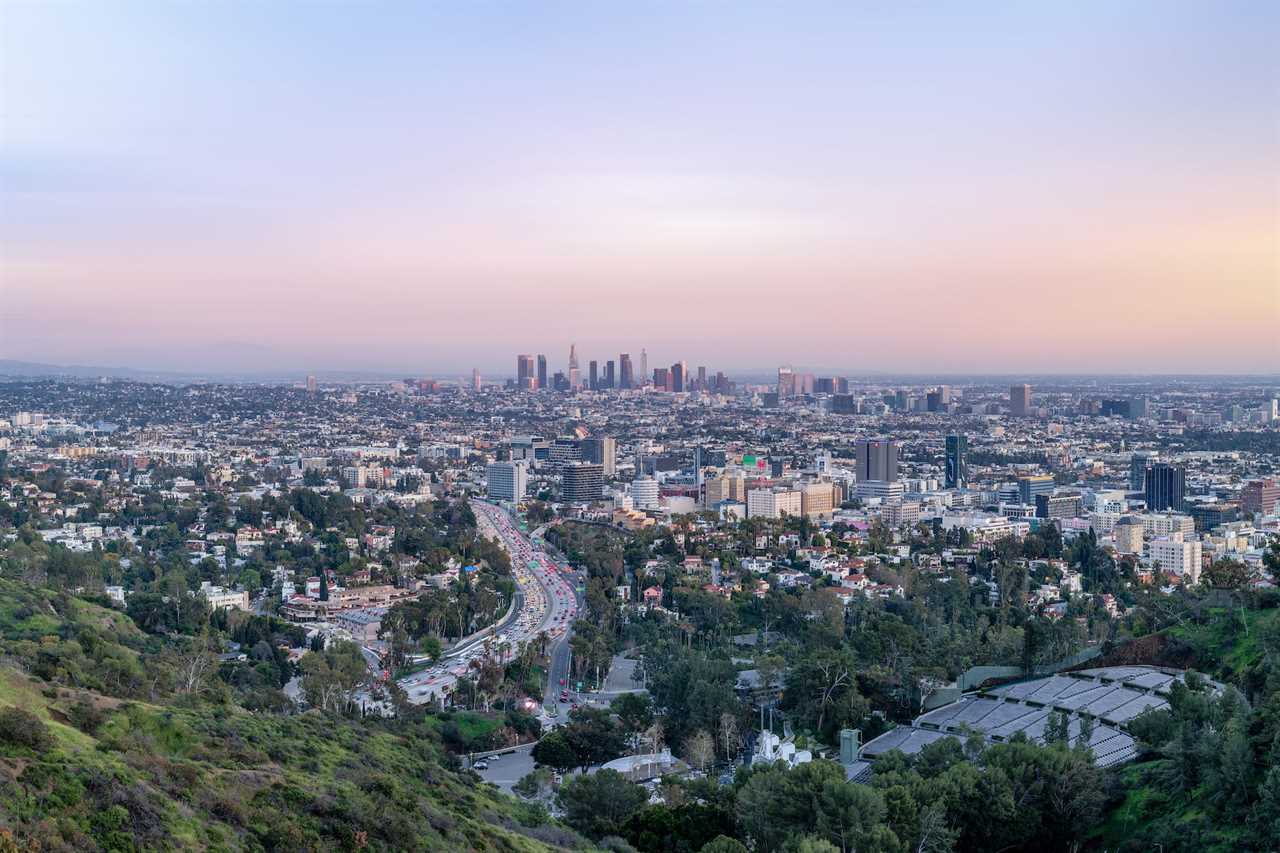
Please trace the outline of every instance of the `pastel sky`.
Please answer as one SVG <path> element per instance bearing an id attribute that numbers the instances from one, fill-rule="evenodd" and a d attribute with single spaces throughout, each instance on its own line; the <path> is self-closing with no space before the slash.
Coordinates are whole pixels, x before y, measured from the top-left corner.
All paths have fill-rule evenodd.
<path id="1" fill-rule="evenodd" d="M 513 373 L 515 352 L 549 352 L 556 367 L 575 339 L 585 360 L 648 347 L 652 366 L 680 358 L 726 370 L 790 363 L 850 370 L 1048 372 L 1280 372 L 1280 5 L 1272 2 L 717 2 L 93 2 L 5 3 L 0 13 L 0 358 L 190 370 L 385 369 L 448 377 L 476 365 L 492 375 Z"/>

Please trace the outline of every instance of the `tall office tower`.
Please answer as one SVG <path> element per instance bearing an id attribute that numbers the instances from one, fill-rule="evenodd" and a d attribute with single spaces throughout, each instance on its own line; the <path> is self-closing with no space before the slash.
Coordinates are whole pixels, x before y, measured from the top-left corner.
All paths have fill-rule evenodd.
<path id="1" fill-rule="evenodd" d="M 787 367 L 781 367 L 778 369 L 777 390 L 779 397 L 792 396 L 795 392 L 795 377 L 791 368 Z"/>
<path id="2" fill-rule="evenodd" d="M 584 438 L 581 442 L 581 457 L 583 461 L 599 464 L 602 466 L 604 476 L 611 477 L 616 473 L 616 444 L 614 438 L 606 436 Z"/>
<path id="3" fill-rule="evenodd" d="M 1241 509 L 1245 512 L 1261 516 L 1270 515 L 1280 502 L 1280 481 L 1274 478 L 1266 478 L 1247 482 L 1242 490 L 1241 503 Z"/>
<path id="4" fill-rule="evenodd" d="M 482 387 L 482 381 L 481 374 L 478 368 L 473 368 L 471 384 L 473 392 L 479 392 Z"/>
<path id="5" fill-rule="evenodd" d="M 855 447 L 857 463 L 856 477 L 859 482 L 871 480 L 889 482 L 896 482 L 898 478 L 898 448 L 895 441 L 880 439 L 858 440 Z"/>
<path id="6" fill-rule="evenodd" d="M 1024 475 L 1017 478 L 1017 485 L 1019 500 L 1023 505 L 1034 506 L 1037 495 L 1045 495 L 1052 494 L 1056 486 L 1053 476 L 1047 475 Z"/>
<path id="7" fill-rule="evenodd" d="M 947 435 L 945 442 L 945 488 L 965 488 L 967 484 L 967 437 L 957 434 Z"/>
<path id="8" fill-rule="evenodd" d="M 1012 385 L 1010 391 L 1010 406 L 1011 414 L 1015 416 L 1026 416 L 1030 413 L 1032 398 L 1032 385 L 1023 384 L 1021 385 Z"/>
<path id="9" fill-rule="evenodd" d="M 517 502 L 523 500 L 527 492 L 528 474 L 527 462 L 521 461 L 500 461 L 489 464 L 486 471 L 486 481 L 488 494 L 491 499 Z"/>
<path id="10" fill-rule="evenodd" d="M 547 381 L 547 360 L 544 354 L 537 355 L 537 366 L 536 387 L 540 390 L 545 390 L 549 387 Z"/>
<path id="11" fill-rule="evenodd" d="M 308 375 L 306 379 L 306 389 L 308 393 L 313 394 L 317 393 L 318 387 L 317 380 L 314 375 Z"/>
<path id="12" fill-rule="evenodd" d="M 671 390 L 675 392 L 682 392 L 686 390 L 687 378 L 687 367 L 685 362 L 681 361 L 673 364 L 670 368 L 670 382 Z"/>
<path id="13" fill-rule="evenodd" d="M 1146 451 L 1140 450 L 1133 453 L 1130 461 L 1129 490 L 1133 492 L 1144 492 L 1146 485 L 1146 472 L 1148 467 L 1157 461 L 1159 454 L 1155 451 Z"/>
<path id="14" fill-rule="evenodd" d="M 612 360 L 608 360 L 605 365 L 604 380 L 603 387 L 606 389 L 613 389 L 615 386 L 615 362 Z"/>
<path id="15" fill-rule="evenodd" d="M 634 387 L 634 377 L 630 355 L 626 352 L 619 355 L 619 388 L 624 389 L 630 389 Z"/>
<path id="16" fill-rule="evenodd" d="M 537 377 L 534 367 L 534 356 L 527 354 L 522 354 L 517 356 L 517 387 L 523 390 L 530 387 L 537 389 Z"/>
<path id="17" fill-rule="evenodd" d="M 896 410 L 901 411 L 907 411 L 910 407 L 910 398 L 906 389 L 900 389 L 895 392 L 893 405 Z"/>
<path id="18" fill-rule="evenodd" d="M 642 382 L 646 381 L 649 374 L 647 364 L 647 352 L 645 348 L 642 348 L 640 363 L 640 375 L 642 379 Z"/>
<path id="19" fill-rule="evenodd" d="M 1148 509 L 1155 511 L 1170 509 L 1180 511 L 1184 508 L 1185 488 L 1185 466 L 1158 462 L 1146 468 L 1145 492 Z"/>
<path id="20" fill-rule="evenodd" d="M 576 344 L 571 344 L 568 369 L 568 376 L 569 386 L 571 390 L 578 390 L 581 386 L 579 363 L 576 352 Z"/>
<path id="21" fill-rule="evenodd" d="M 667 368 L 655 368 L 653 372 L 652 382 L 655 389 L 661 391 L 670 390 L 670 370 Z"/>
<path id="22" fill-rule="evenodd" d="M 603 493 L 603 466 L 597 463 L 577 462 L 566 465 L 562 471 L 562 499 L 569 503 L 586 503 L 599 500 Z"/>
<path id="23" fill-rule="evenodd" d="M 704 366 L 699 366 L 697 374 L 697 383 L 696 390 L 701 391 L 707 390 L 707 368 Z"/>
<path id="24" fill-rule="evenodd" d="M 591 360 L 589 363 L 589 374 L 588 385 L 589 389 L 594 391 L 599 389 L 598 370 L 598 364 L 596 360 Z"/>

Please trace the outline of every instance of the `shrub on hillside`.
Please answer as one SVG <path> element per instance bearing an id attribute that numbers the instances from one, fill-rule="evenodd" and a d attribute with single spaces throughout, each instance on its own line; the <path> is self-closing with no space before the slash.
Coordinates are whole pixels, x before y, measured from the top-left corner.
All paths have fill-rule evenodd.
<path id="1" fill-rule="evenodd" d="M 54 741 L 45 723 L 33 714 L 18 707 L 0 708 L 0 744 L 4 744 L 23 747 L 39 752 L 52 748 Z"/>

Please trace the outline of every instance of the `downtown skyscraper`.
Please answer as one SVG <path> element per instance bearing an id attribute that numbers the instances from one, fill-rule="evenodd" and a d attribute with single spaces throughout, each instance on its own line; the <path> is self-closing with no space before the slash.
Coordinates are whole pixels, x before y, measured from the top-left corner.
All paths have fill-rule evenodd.
<path id="1" fill-rule="evenodd" d="M 965 488 L 967 484 L 967 439 L 964 435 L 952 434 L 945 438 L 945 488 Z"/>

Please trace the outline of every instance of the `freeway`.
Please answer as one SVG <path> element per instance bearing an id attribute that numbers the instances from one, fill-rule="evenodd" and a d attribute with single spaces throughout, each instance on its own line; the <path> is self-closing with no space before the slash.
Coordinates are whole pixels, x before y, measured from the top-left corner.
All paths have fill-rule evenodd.
<path id="1" fill-rule="evenodd" d="M 429 668 L 400 680 L 399 684 L 413 702 L 420 703 L 448 693 L 472 664 L 488 655 L 499 655 L 506 661 L 516 656 L 520 643 L 535 642 L 544 632 L 550 641 L 551 671 L 543 709 L 553 708 L 560 679 L 567 679 L 570 628 L 579 608 L 571 577 L 523 534 L 509 513 L 494 505 L 474 500 L 471 504 L 482 534 L 497 539 L 511 557 L 513 575 L 518 589 L 516 603 L 509 618 L 484 635 L 453 649 Z"/>

